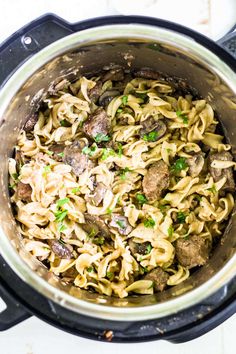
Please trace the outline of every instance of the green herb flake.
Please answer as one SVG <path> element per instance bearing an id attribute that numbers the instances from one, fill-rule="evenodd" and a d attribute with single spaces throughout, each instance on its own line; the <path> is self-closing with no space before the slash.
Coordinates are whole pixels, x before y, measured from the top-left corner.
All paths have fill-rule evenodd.
<path id="1" fill-rule="evenodd" d="M 58 231 L 61 232 L 65 231 L 67 228 L 66 226 L 61 223 L 60 223 L 58 227 Z"/>
<path id="2" fill-rule="evenodd" d="M 110 141 L 111 138 L 107 135 L 100 133 L 99 133 L 95 136 L 94 140 L 98 143 L 102 142 L 106 142 Z"/>
<path id="3" fill-rule="evenodd" d="M 122 97 L 122 104 L 125 105 L 127 104 L 128 100 L 128 96 L 126 95 Z"/>
<path id="4" fill-rule="evenodd" d="M 54 214 L 56 218 L 56 222 L 63 222 L 63 221 L 67 215 L 68 214 L 68 210 L 64 209 L 66 210 L 60 211 L 56 211 Z"/>
<path id="5" fill-rule="evenodd" d="M 10 190 L 11 189 L 15 189 L 13 188 L 17 185 L 15 183 L 13 184 L 8 186 Z"/>
<path id="6" fill-rule="evenodd" d="M 60 121 L 60 125 L 64 127 L 69 127 L 72 125 L 65 119 Z"/>
<path id="7" fill-rule="evenodd" d="M 54 152 L 49 150 L 45 152 L 47 153 L 47 154 L 51 156 L 52 156 Z"/>
<path id="8" fill-rule="evenodd" d="M 121 159 L 123 152 L 123 148 L 121 143 L 118 143 L 118 149 L 117 153 L 118 157 L 120 157 Z"/>
<path id="9" fill-rule="evenodd" d="M 212 187 L 207 189 L 209 191 L 213 193 L 214 194 L 218 193 L 217 192 L 217 190 L 215 184 L 213 184 Z"/>
<path id="10" fill-rule="evenodd" d="M 194 198 L 198 201 L 200 202 L 202 200 L 202 196 L 198 195 L 194 195 L 196 196 Z"/>
<path id="11" fill-rule="evenodd" d="M 62 153 L 58 153 L 56 154 L 60 157 L 64 157 L 64 152 L 60 152 Z"/>
<path id="12" fill-rule="evenodd" d="M 157 131 L 153 131 L 149 133 L 144 135 L 143 138 L 144 141 L 150 142 L 154 142 L 156 141 L 158 136 L 158 132 Z"/>
<path id="13" fill-rule="evenodd" d="M 155 224 L 155 221 L 151 218 L 147 218 L 149 219 L 144 220 L 144 226 L 148 228 L 154 228 Z"/>
<path id="14" fill-rule="evenodd" d="M 102 151 L 102 155 L 101 159 L 104 160 L 105 160 L 109 157 L 112 156 L 116 156 L 116 152 L 112 149 L 103 149 Z"/>
<path id="15" fill-rule="evenodd" d="M 94 270 L 95 269 L 91 266 L 87 268 L 87 272 L 93 272 Z"/>
<path id="16" fill-rule="evenodd" d="M 13 173 L 12 176 L 12 178 L 16 181 L 17 181 L 19 176 L 18 175 L 17 173 Z"/>
<path id="17" fill-rule="evenodd" d="M 63 199 L 59 199 L 56 203 L 58 207 L 64 206 L 63 205 L 68 203 L 70 201 L 69 198 L 65 198 Z"/>
<path id="18" fill-rule="evenodd" d="M 71 190 L 71 192 L 74 194 L 78 194 L 76 193 L 80 192 L 80 187 L 76 187 Z"/>
<path id="19" fill-rule="evenodd" d="M 117 220 L 116 223 L 120 228 L 125 229 L 125 222 L 121 220 Z"/>
<path id="20" fill-rule="evenodd" d="M 113 210 L 111 208 L 107 208 L 106 211 L 107 214 L 111 215 Z"/>
<path id="21" fill-rule="evenodd" d="M 99 236 L 93 239 L 93 243 L 97 245 L 103 245 L 105 241 L 105 238 L 103 236 Z"/>
<path id="22" fill-rule="evenodd" d="M 182 224 L 185 223 L 185 222 L 187 215 L 183 212 L 181 211 L 177 213 L 177 219 L 178 223 Z"/>
<path id="23" fill-rule="evenodd" d="M 93 156 L 96 150 L 97 150 L 97 146 L 95 145 L 90 147 L 86 146 L 82 149 L 82 153 L 86 155 Z"/>
<path id="24" fill-rule="evenodd" d="M 169 148 L 166 149 L 168 153 L 171 153 L 173 150 Z"/>
<path id="25" fill-rule="evenodd" d="M 119 113 L 123 112 L 122 111 L 121 107 L 120 109 L 119 107 L 116 112 Z"/>
<path id="26" fill-rule="evenodd" d="M 96 230 L 93 228 L 92 229 L 88 235 L 89 238 L 92 237 L 96 236 L 97 234 Z"/>
<path id="27" fill-rule="evenodd" d="M 173 234 L 174 230 L 172 226 L 171 225 L 168 229 L 168 235 L 170 238 Z"/>
<path id="28" fill-rule="evenodd" d="M 148 244 L 146 247 L 145 254 L 149 254 L 151 252 L 152 248 L 153 248 L 151 244 Z"/>
<path id="29" fill-rule="evenodd" d="M 176 113 L 177 117 L 182 119 L 184 124 L 186 124 L 187 126 L 188 122 L 188 117 L 185 115 L 180 111 L 176 111 Z"/>
<path id="30" fill-rule="evenodd" d="M 107 271 L 106 276 L 109 280 L 113 280 L 114 278 L 114 273 L 112 272 L 108 272 Z"/>
<path id="31" fill-rule="evenodd" d="M 148 98 L 147 93 L 145 93 L 135 92 L 135 96 L 142 99 L 144 101 Z"/>
<path id="32" fill-rule="evenodd" d="M 136 198 L 139 204 L 143 204 L 147 203 L 148 200 L 147 199 L 143 194 L 137 193 L 136 196 Z"/>
<path id="33" fill-rule="evenodd" d="M 43 175 L 45 175 L 50 172 L 51 172 L 51 167 L 52 166 L 48 165 L 44 167 L 44 171 Z"/>
<path id="34" fill-rule="evenodd" d="M 127 167 L 125 167 L 125 168 L 121 170 L 119 174 L 121 179 L 124 180 L 126 179 L 126 174 L 127 172 L 131 172 L 131 170 Z"/>
<path id="35" fill-rule="evenodd" d="M 172 165 L 171 170 L 171 171 L 175 173 L 179 173 L 180 171 L 184 170 L 189 167 L 187 163 L 185 158 L 183 157 L 179 158 L 179 159 L 175 161 L 174 165 Z"/>

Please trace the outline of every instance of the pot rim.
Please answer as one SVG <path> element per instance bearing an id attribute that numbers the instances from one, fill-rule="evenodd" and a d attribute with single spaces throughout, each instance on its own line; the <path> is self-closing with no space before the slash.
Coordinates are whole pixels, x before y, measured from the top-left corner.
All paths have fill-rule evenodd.
<path id="1" fill-rule="evenodd" d="M 230 86 L 232 90 L 236 93 L 236 76 L 233 70 L 215 54 L 202 45 L 194 41 L 191 37 L 181 34 L 181 26 L 179 26 L 179 32 L 177 32 L 175 24 L 175 31 L 160 27 L 157 19 L 156 25 L 137 24 L 139 23 L 100 25 L 102 26 L 86 29 L 63 38 L 46 47 L 23 64 L 10 78 L 5 85 L 0 93 L 0 117 L 2 117 L 9 103 L 19 89 L 38 69 L 51 60 L 60 55 L 76 47 L 101 40 L 120 39 L 142 39 L 151 40 L 173 45 L 178 48 L 192 54 L 209 66 Z M 198 287 L 188 292 L 177 297 L 162 303 L 140 307 L 114 307 L 100 304 L 96 304 L 79 299 L 60 290 L 54 287 L 36 273 L 29 268 L 12 245 L 7 237 L 1 227 L 0 232 L 0 248 L 3 257 L 13 270 L 21 279 L 29 284 L 37 291 L 58 304 L 78 313 L 85 315 L 102 319 L 121 321 L 135 321 L 155 319 L 170 315 L 190 307 L 207 298 L 229 282 L 236 275 L 236 254 L 229 260 L 225 266 L 210 279 Z"/>

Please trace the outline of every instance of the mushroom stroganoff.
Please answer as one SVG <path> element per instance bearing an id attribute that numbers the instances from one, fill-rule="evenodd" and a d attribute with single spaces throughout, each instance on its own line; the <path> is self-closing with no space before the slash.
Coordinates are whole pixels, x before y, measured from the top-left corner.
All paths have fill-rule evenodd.
<path id="1" fill-rule="evenodd" d="M 231 146 L 224 142 L 224 137 L 220 134 L 217 120 L 210 104 L 196 96 L 183 80 L 173 79 L 146 68 L 131 73 L 125 72 L 122 68 L 114 66 L 89 79 L 81 77 L 75 82 L 61 81 L 41 105 L 41 109 L 28 119 L 19 135 L 13 158 L 9 159 L 10 188 L 11 200 L 17 224 L 25 249 L 38 259 L 52 272 L 64 281 L 80 288 L 111 296 L 125 297 L 131 294 L 152 294 L 182 282 L 190 276 L 192 269 L 204 265 L 210 257 L 213 248 L 223 233 L 234 204 L 233 193 L 235 189 L 233 170 L 235 163 L 230 152 Z"/>

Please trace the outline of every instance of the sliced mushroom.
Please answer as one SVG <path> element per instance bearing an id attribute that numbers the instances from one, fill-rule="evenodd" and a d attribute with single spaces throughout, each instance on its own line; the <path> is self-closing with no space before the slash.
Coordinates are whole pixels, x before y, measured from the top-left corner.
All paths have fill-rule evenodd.
<path id="1" fill-rule="evenodd" d="M 119 230 L 117 231 L 122 235 L 127 235 L 132 231 L 132 227 L 129 223 L 127 217 L 117 214 L 112 214 L 112 219 L 110 223 L 110 226 Z"/>
<path id="2" fill-rule="evenodd" d="M 155 120 L 152 116 L 143 121 L 142 123 L 142 127 L 139 132 L 141 138 L 142 138 L 146 135 L 152 132 L 156 132 L 157 133 L 152 140 L 152 141 L 156 141 L 163 137 L 165 134 L 167 129 L 166 125 L 163 120 Z"/>
<path id="3" fill-rule="evenodd" d="M 82 153 L 83 148 L 86 146 L 85 142 L 82 140 L 77 140 L 79 141 L 75 141 L 70 145 L 66 146 L 64 150 L 63 162 L 71 166 L 72 167 L 72 171 L 74 172 L 76 176 L 78 176 L 87 168 L 89 163 L 89 159 L 87 155 Z"/>
<path id="4" fill-rule="evenodd" d="M 105 73 L 103 77 L 102 76 L 102 81 L 104 82 L 109 80 L 114 81 L 122 81 L 124 78 L 124 70 L 121 68 L 114 68 Z"/>
<path id="5" fill-rule="evenodd" d="M 30 184 L 26 184 L 19 181 L 17 185 L 16 194 L 17 192 L 17 198 L 28 203 L 32 201 L 31 196 L 32 192 L 32 188 L 31 188 Z"/>
<path id="6" fill-rule="evenodd" d="M 84 213 L 85 223 L 81 225 L 84 231 L 85 231 L 92 237 L 94 237 L 100 235 L 106 239 L 109 238 L 109 229 L 103 219 L 97 216 L 88 214 L 89 213 Z"/>
<path id="7" fill-rule="evenodd" d="M 21 169 L 21 168 L 25 163 L 25 158 L 23 154 L 20 152 L 22 151 L 16 150 L 15 155 L 16 167 L 17 173 L 19 173 Z"/>
<path id="8" fill-rule="evenodd" d="M 146 242 L 140 243 L 134 242 L 132 238 L 130 239 L 129 239 L 128 243 L 130 251 L 134 256 L 137 254 L 139 254 L 144 255 L 148 253 L 148 248 L 150 244 L 151 246 L 150 242 Z"/>
<path id="9" fill-rule="evenodd" d="M 163 291 L 166 288 L 168 279 L 169 277 L 168 273 L 164 271 L 161 267 L 157 267 L 151 271 L 146 275 L 145 275 L 143 279 L 145 280 L 149 280 L 153 281 L 153 287 L 155 292 Z"/>
<path id="10" fill-rule="evenodd" d="M 120 95 L 120 91 L 113 89 L 109 90 L 108 90 L 103 93 L 100 97 L 98 101 L 99 105 L 103 106 L 104 107 L 108 105 L 112 100 L 115 97 Z"/>
<path id="11" fill-rule="evenodd" d="M 91 89 L 88 92 L 88 96 L 92 102 L 96 103 L 98 100 L 101 94 L 102 90 L 102 81 L 97 81 L 95 86 Z"/>
<path id="12" fill-rule="evenodd" d="M 197 266 L 201 266 L 205 264 L 209 257 L 210 251 L 210 245 L 211 247 L 209 240 L 205 239 L 202 237 L 197 235 L 193 235 L 187 239 L 181 238 L 177 239 L 176 244 L 175 242 L 176 257 L 179 263 L 183 266 L 189 268 L 189 269 Z"/>
<path id="13" fill-rule="evenodd" d="M 62 162 L 63 161 L 63 157 L 65 146 L 64 144 L 54 144 L 49 147 L 49 150 L 53 152 L 52 157 L 55 160 L 59 162 Z"/>
<path id="14" fill-rule="evenodd" d="M 211 165 L 214 160 L 227 161 L 232 161 L 233 157 L 230 152 L 226 151 L 218 153 L 210 154 L 208 158 L 209 162 L 209 171 L 213 178 L 216 183 L 218 181 L 224 177 L 226 178 L 226 181 L 224 185 L 221 190 L 224 191 L 230 192 L 234 192 L 235 190 L 235 183 L 234 178 L 233 171 L 232 167 L 224 168 L 215 168 L 211 166 Z"/>
<path id="15" fill-rule="evenodd" d="M 38 120 L 38 112 L 33 113 L 35 114 L 30 115 L 28 119 L 26 121 L 23 128 L 25 130 L 23 131 L 29 132 L 33 131 L 34 127 Z"/>
<path id="16" fill-rule="evenodd" d="M 51 249 L 56 255 L 57 256 L 62 259 L 69 259 L 73 258 L 73 255 L 71 250 L 63 243 L 57 240 L 51 240 L 50 239 L 49 244 L 51 248 Z"/>
<path id="17" fill-rule="evenodd" d="M 111 121 L 109 117 L 107 115 L 105 110 L 101 107 L 99 107 L 94 113 L 90 115 L 83 125 L 83 129 L 86 134 L 91 137 L 95 139 L 98 134 L 108 135 L 111 125 Z"/>
<path id="18" fill-rule="evenodd" d="M 188 173 L 191 175 L 189 176 L 195 177 L 199 175 L 203 169 L 205 160 L 202 154 L 196 154 L 191 157 L 187 159 L 186 160 L 187 165 L 188 163 L 189 168 Z"/>
<path id="19" fill-rule="evenodd" d="M 95 188 L 94 193 L 94 194 L 88 198 L 88 201 L 92 204 L 96 206 L 97 206 L 101 203 L 104 198 L 105 194 L 107 190 L 107 188 L 101 181 L 100 184 L 99 182 Z"/>
<path id="20" fill-rule="evenodd" d="M 144 193 L 148 201 L 152 202 L 160 198 L 161 196 L 163 191 L 168 188 L 170 181 L 170 175 L 169 171 L 168 166 L 163 160 L 161 160 L 151 165 L 151 166 L 147 171 L 146 175 L 144 176 L 142 184 Z"/>

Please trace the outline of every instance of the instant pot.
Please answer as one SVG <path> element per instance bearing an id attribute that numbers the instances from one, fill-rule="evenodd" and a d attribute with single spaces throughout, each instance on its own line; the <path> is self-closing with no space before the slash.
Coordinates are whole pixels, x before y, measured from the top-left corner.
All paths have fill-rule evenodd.
<path id="1" fill-rule="evenodd" d="M 14 34 L 0 46 L 0 124 L 1 136 L 0 201 L 1 205 L 0 222 L 0 294 L 7 306 L 0 316 L 0 330 L 5 330 L 34 315 L 56 327 L 68 332 L 91 339 L 115 342 L 137 342 L 164 339 L 176 343 L 191 340 L 209 331 L 236 312 L 236 220 L 234 210 L 223 236 L 208 263 L 193 273 L 191 277 L 184 282 L 161 293 L 142 296 L 132 296 L 122 299 L 95 294 L 63 283 L 40 263 L 26 252 L 22 246 L 20 236 L 17 231 L 9 200 L 8 185 L 8 158 L 11 154 L 20 128 L 32 113 L 36 112 L 48 92 L 53 92 L 63 80 L 74 80 L 80 75 L 93 76 L 105 66 L 120 65 L 127 70 L 148 67 L 175 78 L 184 78 L 205 99 L 212 105 L 221 123 L 227 142 L 232 145 L 232 153 L 236 156 L 236 34 L 230 32 L 217 44 L 205 37 L 191 30 L 176 24 L 158 19 L 143 17 L 124 17 L 120 16 L 99 18 L 74 24 L 70 24 L 54 15 L 49 14 L 37 19 Z"/>

